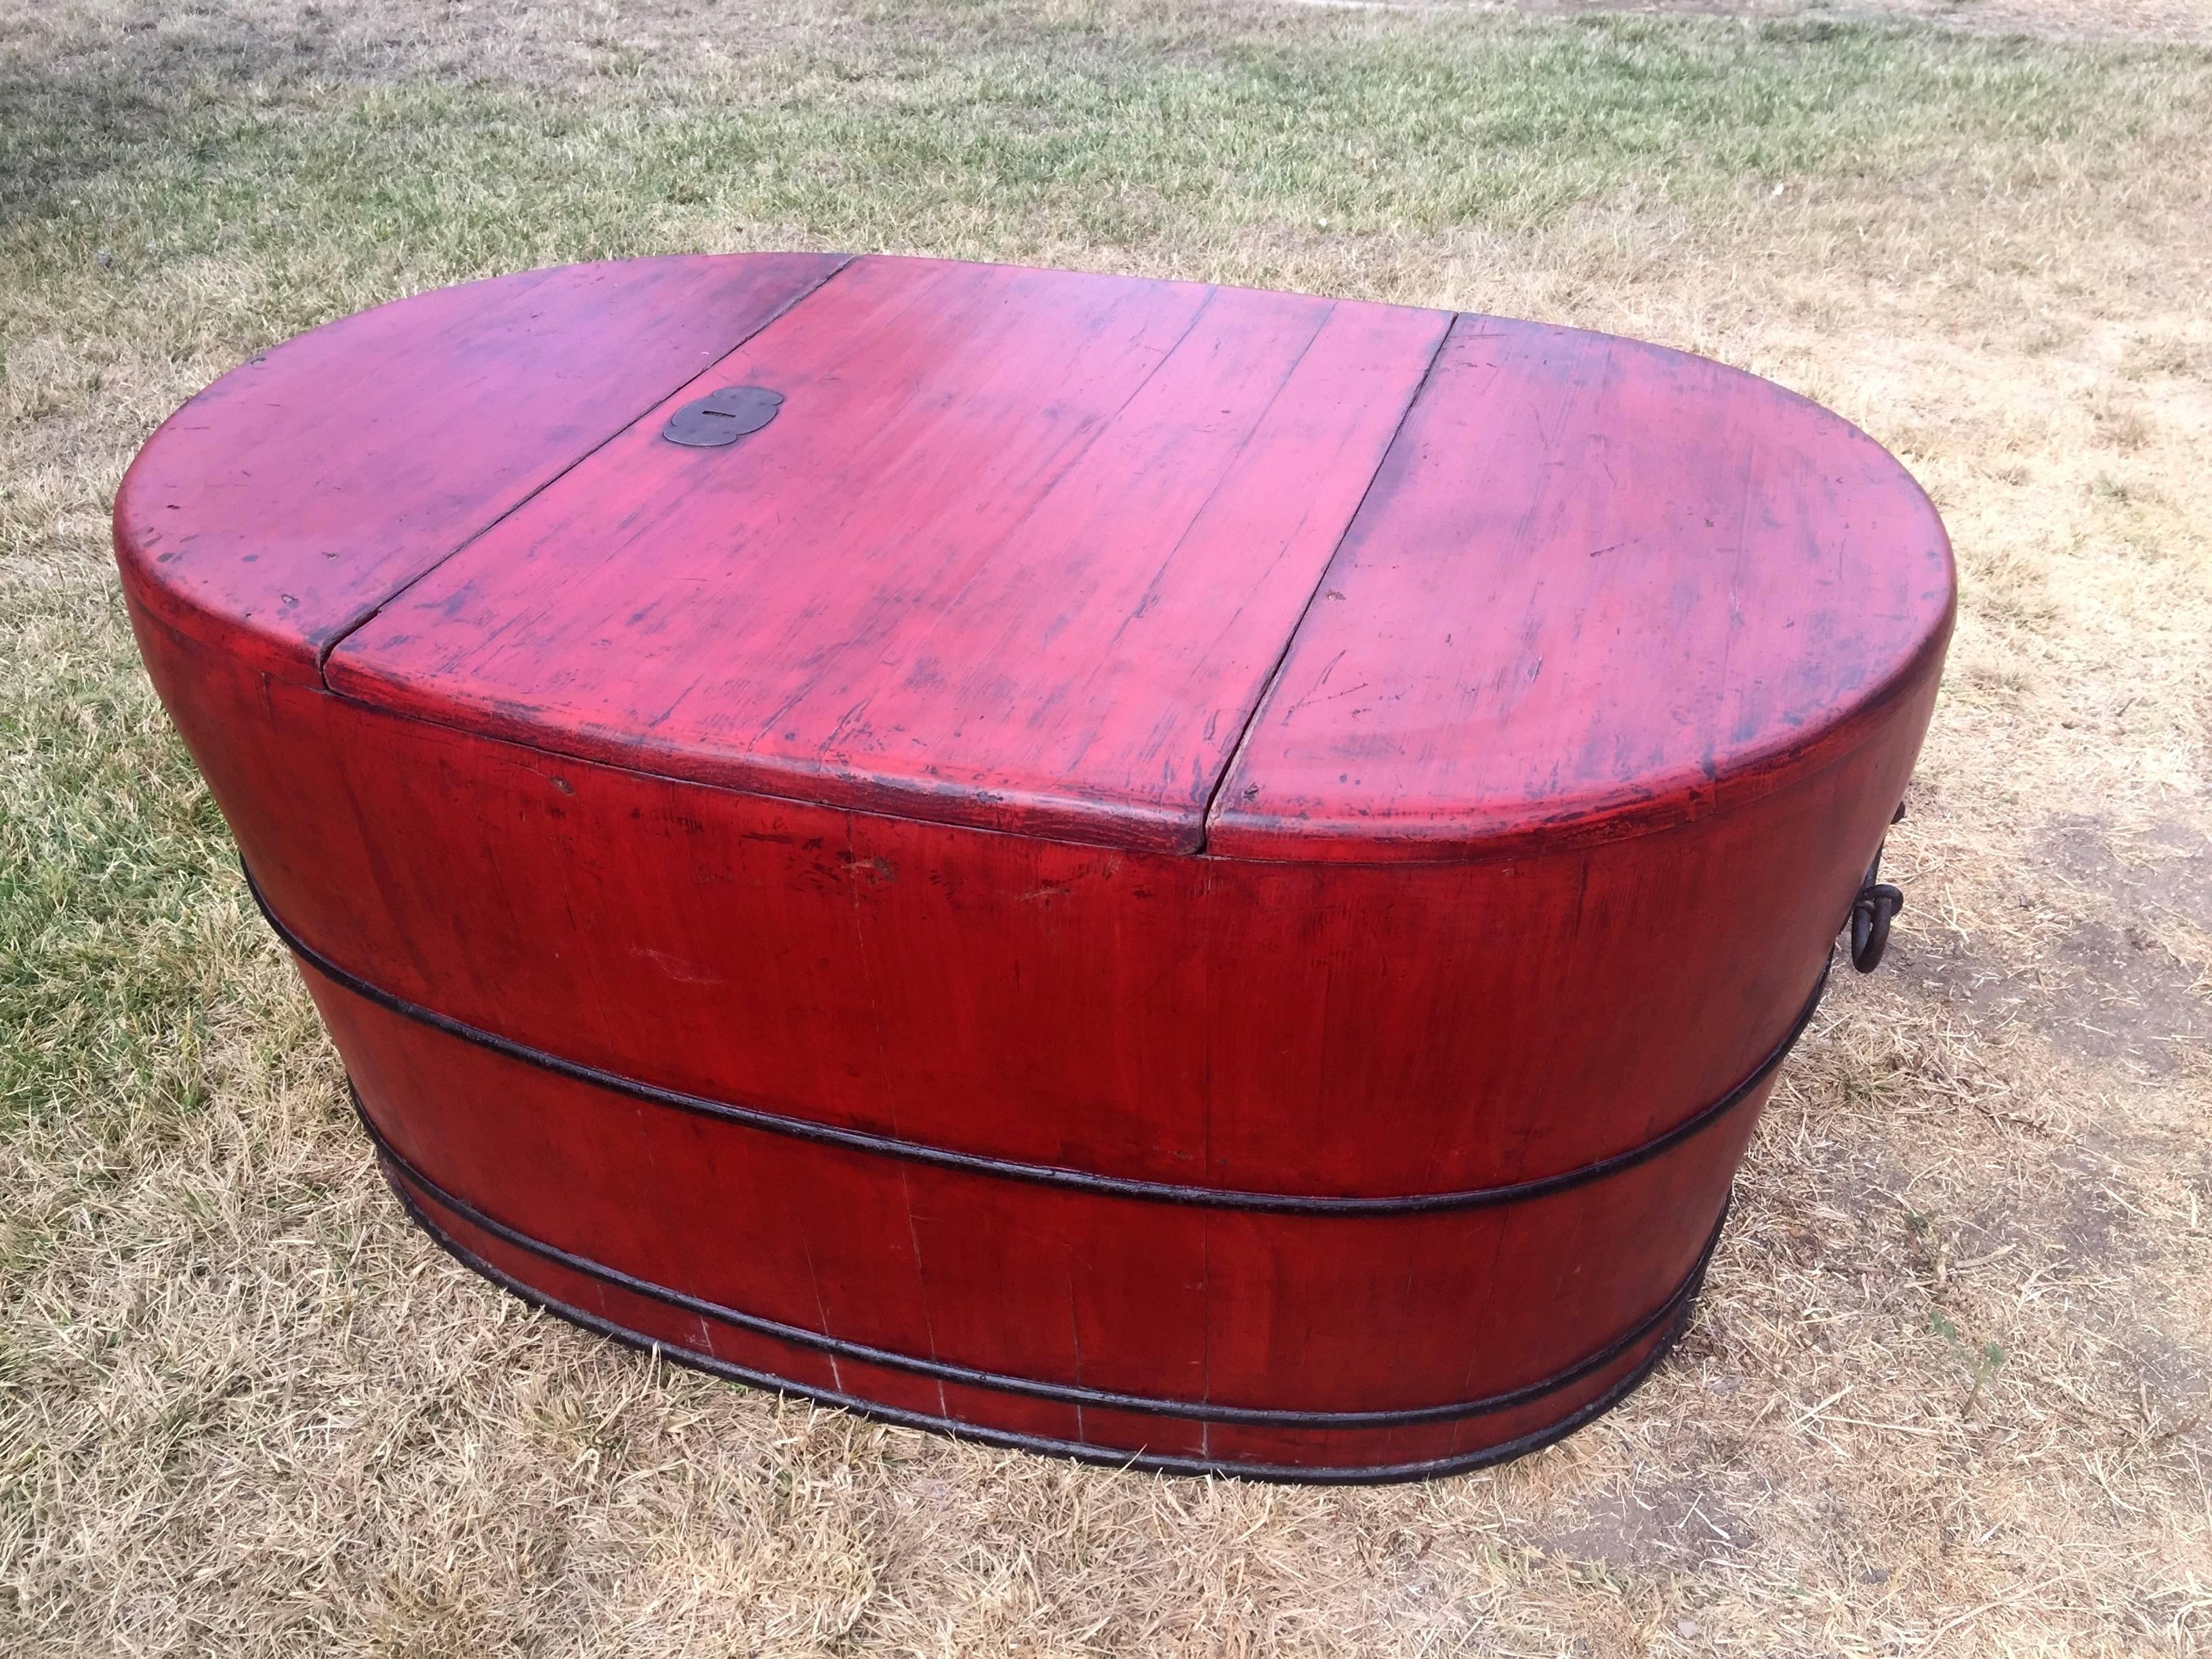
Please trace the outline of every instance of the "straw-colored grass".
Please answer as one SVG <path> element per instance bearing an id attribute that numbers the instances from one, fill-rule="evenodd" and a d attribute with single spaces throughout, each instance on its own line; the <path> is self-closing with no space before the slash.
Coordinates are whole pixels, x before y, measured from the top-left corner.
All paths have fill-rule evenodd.
<path id="1" fill-rule="evenodd" d="M 2212 58 L 2199 5 L 2070 0 L 1907 4 L 1905 21 L 1463 13 L 1441 8 L 1127 4 L 558 7 L 53 0 L 0 9 L 0 1650 L 10 1654 L 2125 1654 L 2195 1652 L 2212 1626 Z M 1911 896 L 1888 968 L 1836 988 L 1768 1109 L 1696 1326 L 1676 1357 L 1619 1413 L 1518 1465 L 1420 1487 L 1334 1492 L 1127 1476 L 975 1449 L 673 1372 L 534 1316 L 455 1267 L 403 1221 L 342 1105 L 339 1072 L 289 965 L 252 915 L 220 822 L 137 668 L 106 547 L 106 505 L 131 449 L 186 394 L 260 345 L 342 311 L 462 276 L 603 253 L 782 246 L 887 248 L 1247 282 L 1555 319 L 1653 337 L 1749 367 L 1833 404 L 1896 449 L 1932 490 L 1955 533 L 1965 597 L 1947 691 L 1888 866 Z"/>

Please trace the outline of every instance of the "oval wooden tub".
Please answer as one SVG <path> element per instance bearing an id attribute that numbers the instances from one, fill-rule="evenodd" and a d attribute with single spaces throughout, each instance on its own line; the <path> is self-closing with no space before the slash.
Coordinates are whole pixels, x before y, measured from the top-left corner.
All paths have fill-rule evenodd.
<path id="1" fill-rule="evenodd" d="M 1222 288 L 896 258 L 757 254 L 565 267 L 433 293 L 330 325 L 260 356 L 196 398 L 148 443 L 118 497 L 116 544 L 143 653 L 344 1058 L 367 1132 L 409 1212 L 463 1261 L 565 1318 L 728 1376 L 992 1442 L 1163 1469 L 1328 1480 L 1418 1477 L 1512 1455 L 1573 1429 L 1631 1389 L 1683 1328 L 1763 1099 L 1817 998 L 1928 723 L 1953 612 L 1953 568 L 1938 517 L 1898 463 L 1846 422 L 1762 380 L 1676 351 L 1528 322 Z"/>

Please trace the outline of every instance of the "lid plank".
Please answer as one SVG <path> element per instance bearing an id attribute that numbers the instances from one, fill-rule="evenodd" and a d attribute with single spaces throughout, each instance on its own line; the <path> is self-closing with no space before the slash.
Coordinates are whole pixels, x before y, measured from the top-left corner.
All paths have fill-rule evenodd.
<path id="1" fill-rule="evenodd" d="M 946 821 L 1135 847 L 1194 848 L 1211 790 L 1449 324 L 1445 314 L 1249 290 L 873 258 L 857 263 L 405 593 L 332 653 L 328 681 L 344 694 L 567 752 L 754 791 Z M 667 418 L 719 387 L 740 384 L 781 394 L 773 420 L 726 447 L 695 448 L 661 435 Z"/>
<path id="2" fill-rule="evenodd" d="M 1224 857 L 1389 859 L 1502 854 L 1535 837 L 1553 847 L 1663 826 L 1709 810 L 1719 789 L 1746 796 L 1815 768 L 1850 742 L 1869 710 L 1939 671 L 1954 600 L 1949 545 L 1932 506 L 1896 460 L 1843 419 L 1765 380 L 1684 353 L 1579 331 L 1468 315 L 1460 319 L 1321 586 L 1213 809 L 1208 848 Z"/>
<path id="3" fill-rule="evenodd" d="M 780 253 L 738 259 L 690 256 L 551 268 L 424 294 L 329 324 L 265 353 L 193 398 L 144 449 L 119 489 L 114 514 L 118 553 L 131 596 L 173 626 L 272 671 L 313 684 L 327 648 L 383 601 L 829 276 L 845 256 Z"/>

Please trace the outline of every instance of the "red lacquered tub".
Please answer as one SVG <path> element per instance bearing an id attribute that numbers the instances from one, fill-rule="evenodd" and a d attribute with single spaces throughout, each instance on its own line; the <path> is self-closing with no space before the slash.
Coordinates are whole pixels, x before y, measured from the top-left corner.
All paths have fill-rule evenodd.
<path id="1" fill-rule="evenodd" d="M 568 267 L 434 293 L 329 325 L 257 358 L 187 404 L 146 447 L 118 498 L 117 547 L 143 654 L 345 1059 L 366 1128 L 410 1212 L 464 1261 L 568 1319 L 731 1376 L 994 1442 L 1147 1467 L 1330 1480 L 1415 1477 L 1511 1455 L 1573 1429 L 1632 1388 L 1683 1328 L 1756 1116 L 1854 908 L 1870 955 L 1894 903 L 1865 883 L 1930 714 L 1954 603 L 1938 517 L 1898 463 L 1844 422 L 1760 380 L 1658 347 L 1526 322 L 1228 289 L 902 259 L 765 254 Z"/>

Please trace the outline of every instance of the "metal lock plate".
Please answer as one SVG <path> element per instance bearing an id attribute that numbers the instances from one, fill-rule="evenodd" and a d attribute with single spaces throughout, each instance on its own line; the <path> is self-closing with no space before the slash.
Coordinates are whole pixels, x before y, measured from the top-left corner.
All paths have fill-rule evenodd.
<path id="1" fill-rule="evenodd" d="M 784 399 L 781 393 L 759 386 L 737 386 L 721 388 L 678 409 L 665 425 L 661 436 L 670 441 L 688 447 L 726 447 L 766 426 L 777 414 Z"/>

